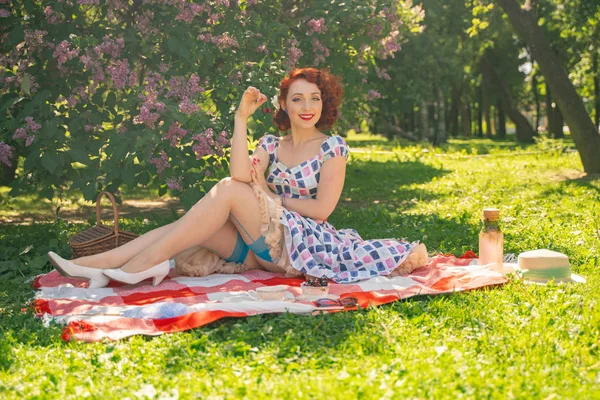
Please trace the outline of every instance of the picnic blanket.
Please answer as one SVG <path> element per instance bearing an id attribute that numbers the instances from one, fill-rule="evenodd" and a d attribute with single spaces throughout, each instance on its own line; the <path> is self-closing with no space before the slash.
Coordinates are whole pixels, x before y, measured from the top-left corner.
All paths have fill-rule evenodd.
<path id="1" fill-rule="evenodd" d="M 32 282 L 37 294 L 32 302 L 36 315 L 48 324 L 52 321 L 66 325 L 61 336 L 65 340 L 99 341 L 104 339 L 115 340 L 138 334 L 153 335 L 189 330 L 226 317 L 243 317 L 261 314 L 286 312 L 310 315 L 320 310 L 314 302 L 296 298 L 302 294 L 300 284 L 305 280 L 301 278 L 286 278 L 279 274 L 257 270 L 249 271 L 239 274 L 216 274 L 203 277 L 176 276 L 173 270 L 158 287 L 151 286 L 150 280 L 134 285 L 127 285 L 112 281 L 107 288 L 87 289 L 87 281 L 63 277 L 56 271 L 36 277 Z M 349 284 L 330 284 L 329 293 L 340 298 L 357 297 L 359 307 L 376 306 L 418 295 L 433 295 L 462 291 L 506 283 L 507 279 L 500 273 L 493 271 L 488 266 L 479 266 L 476 259 L 441 255 L 430 258 L 428 264 L 405 276 L 388 277 L 382 276 Z M 253 291 L 260 286 L 287 285 L 286 300 L 260 301 Z"/>

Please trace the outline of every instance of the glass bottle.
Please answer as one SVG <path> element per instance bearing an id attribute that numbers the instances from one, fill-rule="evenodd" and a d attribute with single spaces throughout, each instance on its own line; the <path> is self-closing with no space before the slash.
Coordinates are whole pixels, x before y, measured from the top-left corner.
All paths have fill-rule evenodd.
<path id="1" fill-rule="evenodd" d="M 503 235 L 499 225 L 499 210 L 494 208 L 488 208 L 483 210 L 483 226 L 479 236 L 479 265 L 494 264 L 494 269 L 503 270 Z"/>

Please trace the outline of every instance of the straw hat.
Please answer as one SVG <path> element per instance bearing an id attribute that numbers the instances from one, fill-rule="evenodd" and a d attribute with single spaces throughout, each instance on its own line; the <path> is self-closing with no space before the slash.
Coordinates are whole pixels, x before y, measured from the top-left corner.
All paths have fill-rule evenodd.
<path id="1" fill-rule="evenodd" d="M 563 282 L 569 282 L 586 283 L 585 278 L 575 274 L 571 273 L 571 267 L 569 263 L 569 258 L 564 254 L 546 249 L 540 249 L 529 251 L 519 254 L 518 259 L 518 269 L 522 275 L 524 280 L 532 283 L 545 284 L 553 278 L 555 283 Z"/>

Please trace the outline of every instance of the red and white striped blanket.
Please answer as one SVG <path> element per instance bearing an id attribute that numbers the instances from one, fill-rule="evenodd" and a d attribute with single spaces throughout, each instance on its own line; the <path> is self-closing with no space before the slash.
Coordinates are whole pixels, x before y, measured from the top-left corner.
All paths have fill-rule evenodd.
<path id="1" fill-rule="evenodd" d="M 229 275 L 219 274 L 202 277 L 175 276 L 174 271 L 157 287 L 151 286 L 149 280 L 136 285 L 124 285 L 113 281 L 107 288 L 87 289 L 87 281 L 62 277 L 56 270 L 35 278 L 33 285 L 37 291 L 33 304 L 37 316 L 47 321 L 52 320 L 65 325 L 62 336 L 64 340 L 98 341 L 104 339 L 116 340 L 136 334 L 153 335 L 187 330 L 202 326 L 225 317 L 243 317 L 260 314 L 288 312 L 302 314 L 311 314 L 319 310 L 313 302 L 295 299 L 301 294 L 300 285 L 305 279 L 283 277 L 278 274 L 262 271 L 254 271 Z M 428 265 L 418 269 L 409 275 L 389 278 L 382 276 L 350 284 L 331 284 L 329 292 L 340 297 L 356 297 L 360 307 L 376 306 L 417 295 L 433 295 L 467 290 L 506 283 L 507 279 L 501 274 L 484 267 L 472 264 L 474 259 L 440 255 L 430 258 Z M 259 301 L 252 293 L 260 286 L 287 285 L 288 299 L 277 301 Z"/>

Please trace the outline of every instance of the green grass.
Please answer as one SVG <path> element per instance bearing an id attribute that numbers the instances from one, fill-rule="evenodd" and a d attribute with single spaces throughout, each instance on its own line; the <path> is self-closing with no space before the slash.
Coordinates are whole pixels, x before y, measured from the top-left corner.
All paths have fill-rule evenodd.
<path id="1" fill-rule="evenodd" d="M 574 270 L 587 278 L 588 284 L 536 286 L 513 282 L 500 287 L 450 295 L 416 298 L 355 312 L 310 317 L 287 314 L 223 320 L 196 330 L 153 338 L 135 337 L 114 343 L 62 343 L 59 325 L 46 328 L 28 312 L 20 312 L 33 294 L 23 278 L 49 269 L 42 255 L 55 248 L 68 255 L 67 238 L 84 227 L 63 222 L 25 226 L 0 226 L 0 260 L 16 260 L 12 267 L 20 272 L 4 275 L 0 285 L 0 398 L 74 398 L 89 395 L 93 398 L 257 398 L 499 398 L 546 398 L 600 399 L 600 273 L 598 269 L 600 242 L 600 177 L 582 177 L 579 156 L 570 150 L 573 143 L 546 141 L 527 147 L 486 140 L 452 141 L 441 150 L 399 142 L 390 143 L 373 136 L 350 136 L 348 141 L 353 149 L 341 201 L 330 220 L 336 227 L 355 227 L 364 238 L 404 237 L 425 242 L 430 251 L 459 254 L 468 249 L 476 250 L 480 214 L 483 207 L 496 206 L 501 209 L 507 254 L 544 247 L 568 253 Z M 123 220 L 124 229 L 141 233 L 168 221 L 156 221 L 148 226 L 139 219 Z"/>

